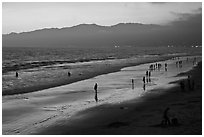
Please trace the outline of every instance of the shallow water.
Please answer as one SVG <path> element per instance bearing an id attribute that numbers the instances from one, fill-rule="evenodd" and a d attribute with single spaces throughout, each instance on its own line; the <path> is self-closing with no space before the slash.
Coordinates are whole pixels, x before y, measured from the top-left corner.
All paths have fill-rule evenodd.
<path id="1" fill-rule="evenodd" d="M 179 54 L 196 53 L 200 50 L 196 48 L 194 49 L 190 48 L 168 48 L 162 47 L 156 48 L 142 47 L 137 47 L 133 48 L 114 48 L 88 49 L 66 48 L 2 48 L 2 74 L 3 72 L 2 79 L 2 92 L 6 91 L 32 87 L 32 86 L 36 86 L 40 83 L 48 83 L 52 84 L 52 82 L 65 79 L 65 74 L 67 74 L 67 71 L 71 71 L 76 68 L 85 67 L 87 68 L 92 67 L 89 62 L 95 62 L 106 61 L 110 59 L 117 59 L 147 57 L 153 57 L 161 55 L 174 54 Z M 16 70 L 20 74 L 18 80 L 15 76 Z"/>

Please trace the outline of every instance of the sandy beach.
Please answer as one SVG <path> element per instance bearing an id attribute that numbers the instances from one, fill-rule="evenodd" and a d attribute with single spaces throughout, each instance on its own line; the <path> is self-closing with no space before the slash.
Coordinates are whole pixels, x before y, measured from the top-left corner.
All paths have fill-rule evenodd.
<path id="1" fill-rule="evenodd" d="M 87 2 L 78 1 L 48 2 L 12 2 L 5 0 L 2 4 L 2 108 L 2 135 L 202 135 L 202 18 L 202 2 L 175 2 L 143 1 Z"/>
<path id="2" fill-rule="evenodd" d="M 172 127 L 165 128 L 157 127 L 160 124 L 163 110 L 169 105 L 172 111 L 179 114 L 173 114 L 179 117 L 180 129 L 185 130 L 181 125 L 186 125 L 186 128 L 189 128 L 189 121 L 182 117 L 190 111 L 192 106 L 188 107 L 188 104 L 192 105 L 199 118 L 201 114 L 201 101 L 200 91 L 202 86 L 200 78 L 196 77 L 196 75 L 201 73 L 200 69 L 196 69 L 192 73 L 196 79 L 196 90 L 192 92 L 180 92 L 180 88 L 177 83 L 168 84 L 171 82 L 187 78 L 184 74 L 178 77 L 177 74 L 188 71 L 192 68 L 192 60 L 184 64 L 183 68 L 179 69 L 175 68 L 175 60 L 168 60 L 168 70 L 166 73 L 162 67 L 162 71 L 155 71 L 152 75 L 152 82 L 146 85 L 146 91 L 143 90 L 142 77 L 151 63 L 147 64 L 143 64 L 141 63 L 155 62 L 157 58 L 150 58 L 145 62 L 140 60 L 136 63 L 130 62 L 121 64 L 121 62 L 116 65 L 111 70 L 107 68 L 105 71 L 101 71 L 102 68 L 98 67 L 98 72 L 88 76 L 91 80 L 84 76 L 84 80 L 70 84 L 58 87 L 42 90 L 38 92 L 8 96 L 3 96 L 2 101 L 3 127 L 2 125 L 3 134 L 85 134 L 171 134 L 200 134 L 200 127 L 201 120 L 199 119 L 191 126 L 197 126 L 194 131 L 187 133 L 176 129 L 175 132 L 170 131 Z M 99 84 L 99 103 L 96 104 L 93 98 L 93 83 L 97 81 Z M 131 78 L 135 78 L 136 88 L 132 91 L 130 81 Z M 165 64 L 161 60 L 169 59 L 169 55 L 167 58 L 157 59 L 158 63 Z M 180 107 L 186 107 L 182 112 Z M 135 127 L 141 129 L 142 130 L 135 130 Z M 151 132 L 147 132 L 143 129 L 147 129 Z M 134 67 L 135 64 L 136 64 L 142 64 Z M 160 100 L 155 103 L 154 100 Z M 194 107 L 194 105 L 198 105 L 198 107 Z M 192 115 L 188 115 L 185 117 L 189 117 Z M 186 57 L 181 59 L 186 60 Z M 125 67 L 127 66 L 133 66 L 133 67 Z M 109 71 L 115 73 L 108 73 Z M 95 77 L 96 74 L 100 76 Z M 104 74 L 105 72 L 109 74 Z"/>
<path id="3" fill-rule="evenodd" d="M 166 89 L 159 88 L 152 90 L 140 99 L 134 100 L 129 101 L 113 105 L 107 104 L 92 108 L 85 111 L 80 112 L 69 121 L 62 121 L 57 124 L 39 132 L 36 134 L 58 134 L 95 135 L 129 135 L 154 135 L 158 134 L 169 135 L 202 135 L 202 75 L 200 75 L 202 71 L 202 66 L 201 62 L 198 66 L 191 71 L 181 74 L 185 76 L 191 75 L 191 80 L 196 80 L 195 90 L 191 90 L 186 87 L 185 91 L 182 92 L 178 83 L 180 81 L 174 82 L 178 85 L 172 88 Z M 166 107 L 170 107 L 170 118 L 178 118 L 179 126 L 166 126 L 164 127 L 160 125 L 162 118 L 162 114 Z M 187 83 L 187 80 L 184 81 Z"/>
<path id="4" fill-rule="evenodd" d="M 92 78 L 99 75 L 115 72 L 119 71 L 122 68 L 142 64 L 170 59 L 174 57 L 182 56 L 186 56 L 188 54 L 184 54 L 178 53 L 180 54 L 173 54 L 158 56 L 153 56 L 155 55 L 142 57 L 133 58 L 121 59 L 105 60 L 97 61 L 85 62 L 73 63 L 54 65 L 49 66 L 40 68 L 38 71 L 35 70 L 36 68 L 25 70 L 19 71 L 19 77 L 17 80 L 14 76 L 14 72 L 10 72 L 2 77 L 3 82 L 2 95 L 10 95 L 33 92 L 41 90 L 69 84 L 79 81 L 87 79 Z M 68 77 L 67 73 L 71 71 L 71 77 Z"/>

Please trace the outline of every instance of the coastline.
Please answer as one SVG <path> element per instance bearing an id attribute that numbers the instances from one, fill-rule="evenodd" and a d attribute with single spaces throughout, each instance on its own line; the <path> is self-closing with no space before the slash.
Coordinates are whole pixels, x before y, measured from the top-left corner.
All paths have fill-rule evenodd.
<path id="1" fill-rule="evenodd" d="M 72 119 L 65 122 L 63 121 L 56 122 L 53 126 L 45 128 L 34 134 L 47 135 L 51 134 L 72 135 L 137 135 L 178 135 L 202 135 L 202 75 L 200 75 L 202 72 L 202 63 L 199 63 L 199 65 L 191 70 L 187 72 L 181 74 L 186 76 L 190 75 L 192 80 L 196 80 L 195 90 L 191 90 L 186 87 L 186 91 L 182 92 L 178 83 L 181 81 L 181 80 L 175 82 L 178 86 L 168 89 L 155 89 L 139 99 L 140 100 L 136 99 L 118 104 L 106 104 L 94 107 L 78 113 Z M 161 127 L 160 123 L 162 119 L 163 112 L 167 106 L 170 110 L 169 115 L 171 118 L 176 117 L 178 120 L 179 126 L 173 126 Z M 183 81 L 187 84 L 187 80 L 182 80 Z"/>
<path id="2" fill-rule="evenodd" d="M 33 92 L 37 91 L 51 88 L 69 84 L 87 79 L 95 77 L 100 75 L 105 74 L 111 73 L 119 71 L 123 68 L 133 66 L 149 63 L 152 63 L 158 61 L 162 61 L 170 59 L 176 57 L 187 56 L 189 55 L 165 55 L 161 56 L 150 57 L 136 58 L 130 58 L 126 59 L 110 60 L 102 61 L 91 66 L 87 65 L 83 65 L 78 68 L 69 69 L 61 70 L 63 74 L 60 74 L 60 76 L 51 76 L 49 77 L 50 81 L 31 81 L 32 85 L 21 86 L 21 82 L 17 88 L 11 89 L 4 89 L 2 90 L 2 94 L 3 96 L 8 95 L 20 94 Z M 67 77 L 67 71 L 71 71 L 69 70 L 73 71 L 73 75 L 71 77 Z"/>
<path id="3" fill-rule="evenodd" d="M 143 91 L 141 78 L 151 63 L 130 67 L 125 68 L 118 72 L 99 76 L 71 84 L 54 88 L 43 90 L 39 92 L 34 92 L 26 94 L 22 94 L 10 96 L 3 96 L 2 104 L 3 130 L 3 134 L 37 134 L 39 130 L 48 128 L 58 124 L 62 122 L 62 123 L 70 121 L 68 120 L 81 119 L 84 115 L 75 118 L 76 114 L 81 111 L 88 110 L 97 106 L 109 104 L 108 109 L 111 104 L 120 103 L 129 100 L 142 97 L 144 93 L 148 93 L 151 89 L 155 89 L 152 93 L 158 90 L 155 88 L 163 87 L 169 88 L 168 83 L 172 81 L 178 80 L 184 77 L 172 78 L 181 72 L 189 71 L 192 67 L 192 56 L 190 60 L 187 64 L 186 60 L 183 69 L 175 70 L 176 68 L 175 64 L 176 60 L 169 60 L 167 61 L 169 69 L 166 73 L 163 68 L 161 71 L 155 71 L 152 75 L 152 84 L 147 85 L 147 91 Z M 94 82 L 96 82 L 97 80 L 100 84 L 99 95 L 99 103 L 95 104 L 97 103 L 93 100 L 93 91 L 92 87 Z M 131 78 L 135 78 L 136 86 L 137 86 L 135 90 L 130 89 L 129 81 Z M 180 59 L 184 61 L 187 58 L 185 57 Z M 122 106 L 122 110 L 127 108 Z M 164 64 L 166 61 L 160 63 Z"/>

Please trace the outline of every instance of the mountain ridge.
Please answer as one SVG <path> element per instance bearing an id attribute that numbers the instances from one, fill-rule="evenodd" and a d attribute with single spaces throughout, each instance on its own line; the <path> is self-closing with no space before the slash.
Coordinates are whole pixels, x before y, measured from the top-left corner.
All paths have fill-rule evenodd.
<path id="1" fill-rule="evenodd" d="M 70 27 L 56 28 L 45 28 L 27 32 L 17 33 L 13 33 L 2 35 L 2 46 L 5 47 L 68 47 L 72 46 L 77 47 L 104 47 L 125 46 L 129 45 L 136 46 L 154 46 L 181 45 L 185 45 L 200 44 L 201 46 L 202 40 L 202 22 L 200 23 L 201 14 L 193 17 L 186 20 L 181 20 L 174 22 L 169 25 L 144 24 L 138 23 L 119 23 L 115 25 L 109 26 L 102 26 L 95 24 L 81 24 L 74 26 Z"/>

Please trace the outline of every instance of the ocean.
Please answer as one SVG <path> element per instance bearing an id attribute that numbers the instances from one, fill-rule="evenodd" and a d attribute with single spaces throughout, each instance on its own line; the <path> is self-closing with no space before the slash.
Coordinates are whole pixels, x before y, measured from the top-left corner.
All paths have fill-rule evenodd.
<path id="1" fill-rule="evenodd" d="M 112 60 L 132 58 L 157 56 L 171 54 L 195 54 L 203 52 L 198 48 L 175 48 L 159 47 L 155 48 L 145 47 L 132 47 L 127 46 L 127 47 L 102 48 L 41 48 L 8 48 L 2 47 L 2 90 L 4 94 L 9 91 L 16 92 L 16 90 L 24 89 L 35 86 L 41 86 L 55 83 L 64 80 L 64 76 L 69 70 L 73 72 L 79 70 L 80 68 L 84 69 L 88 69 L 93 66 L 85 66 L 88 68 L 84 68 L 78 63 L 97 61 Z M 15 72 L 19 72 L 19 78 L 15 78 Z M 80 65 L 73 67 L 73 64 L 78 64 Z"/>

